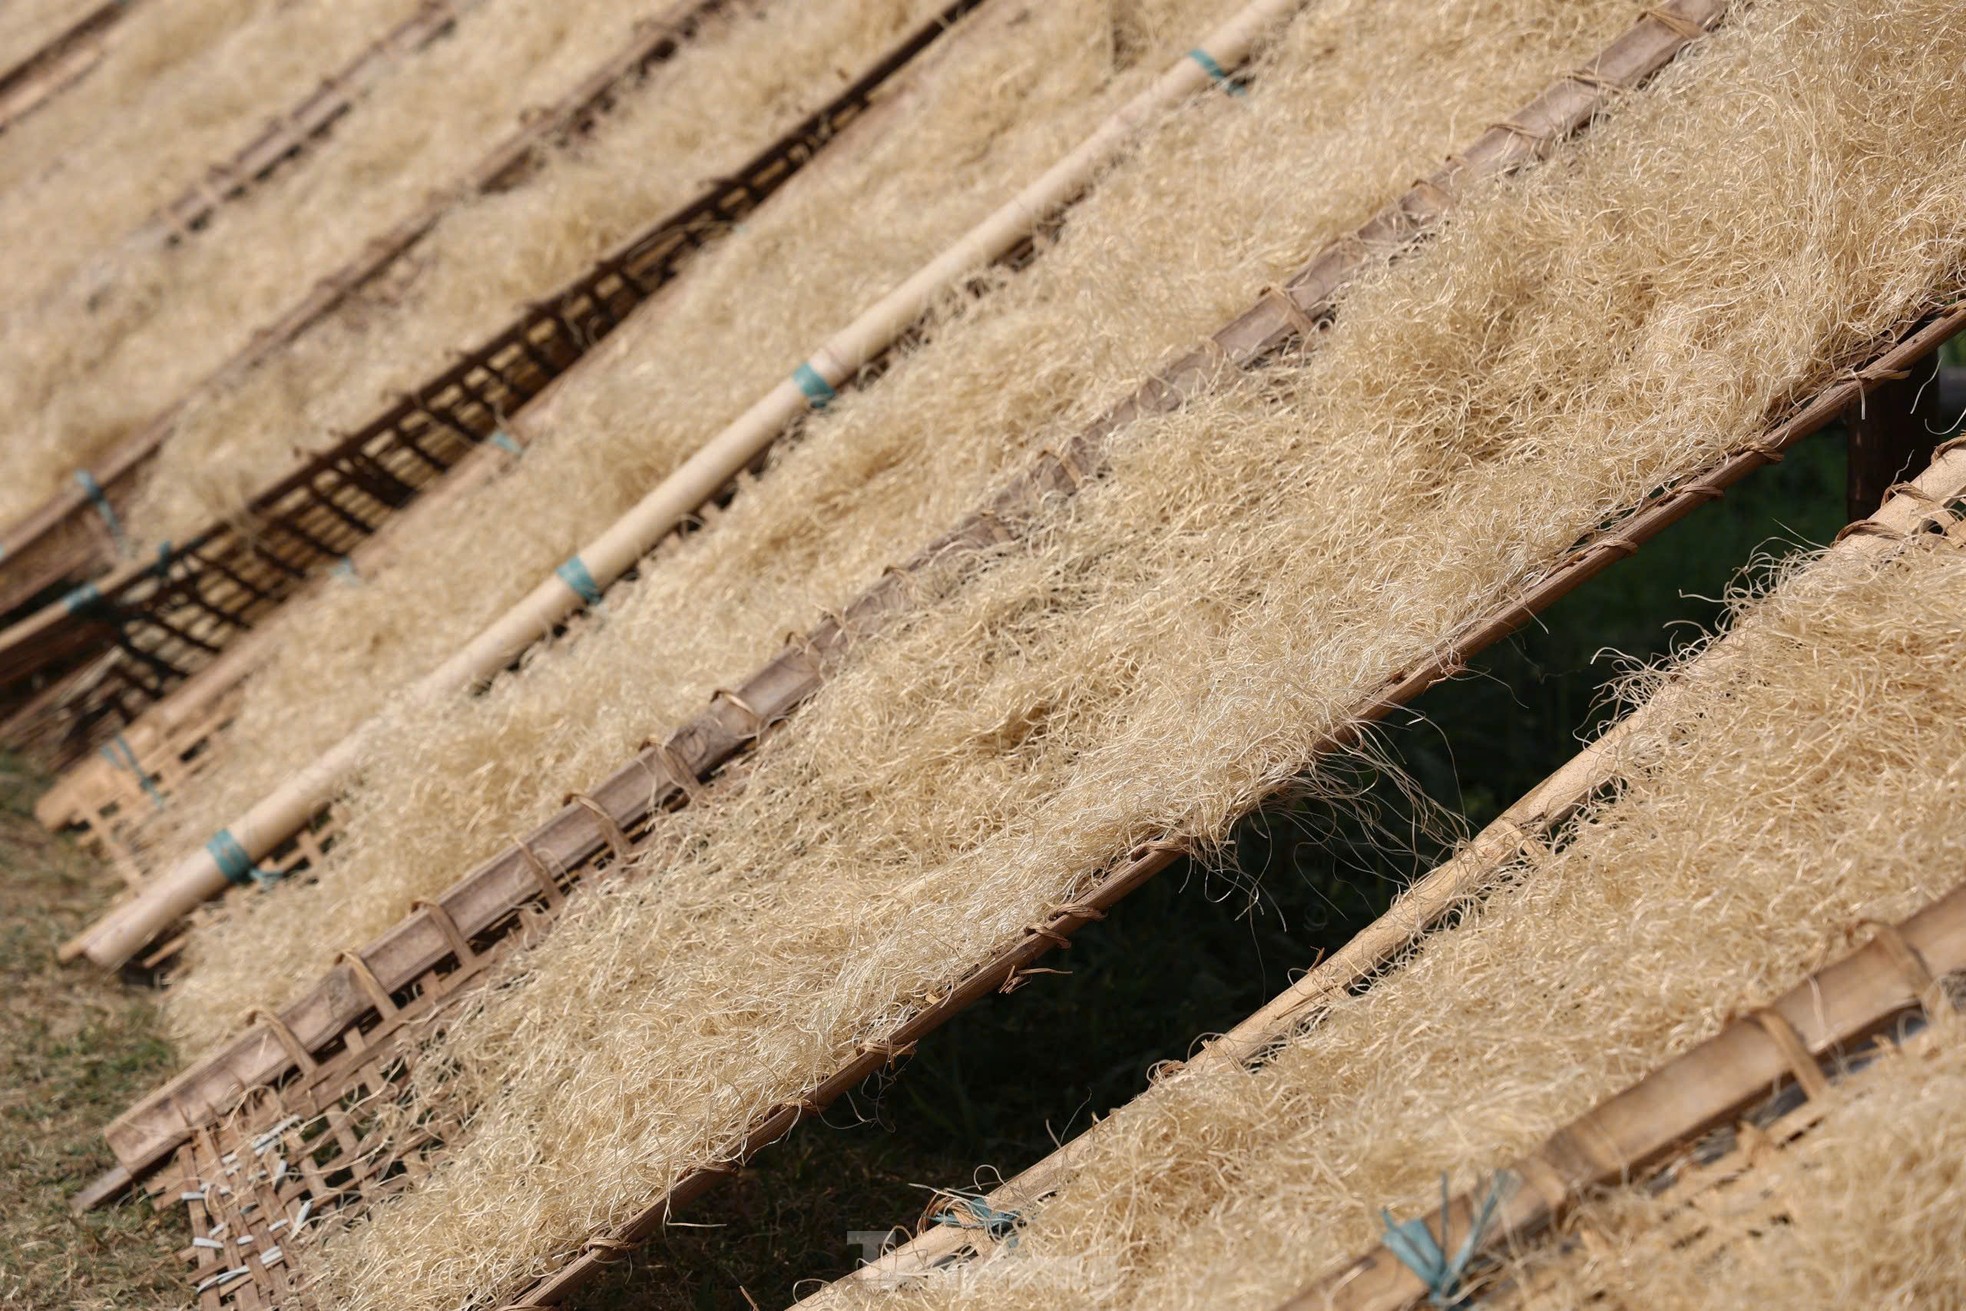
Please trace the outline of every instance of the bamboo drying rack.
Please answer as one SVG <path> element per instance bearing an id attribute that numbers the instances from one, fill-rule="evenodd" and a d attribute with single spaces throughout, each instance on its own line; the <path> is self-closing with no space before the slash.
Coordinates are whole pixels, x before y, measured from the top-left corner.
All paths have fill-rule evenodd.
<path id="1" fill-rule="evenodd" d="M 1187 1060 L 1158 1067 L 1155 1083 L 1179 1080 L 1212 1070 L 1260 1063 L 1272 1048 L 1317 1021 L 1329 1004 L 1355 993 L 1462 907 L 1478 901 L 1497 885 L 1535 869 L 1564 823 L 1620 779 L 1628 763 L 1628 742 L 1670 720 L 1682 690 L 1691 681 L 1711 678 L 1733 659 L 1734 638 L 1724 635 L 1648 700 L 1485 826 L 1453 856 L 1415 882 L 1387 911 L 1282 993 Z M 1941 529 L 1956 543 L 1966 542 L 1966 521 L 1957 507 L 1966 497 L 1966 449 L 1949 452 L 1831 549 L 1841 553 L 1882 553 L 1903 540 L 1924 541 Z M 849 1281 L 894 1287 L 962 1259 L 987 1254 L 1010 1236 L 939 1223 L 932 1214 L 919 1234 L 848 1276 Z M 1101 1122 L 982 1197 L 994 1212 L 1025 1215 L 1053 1195 L 1104 1131 Z"/>
<path id="2" fill-rule="evenodd" d="M 1536 1151 L 1504 1168 L 1481 1191 L 1498 1205 L 1476 1241 L 1479 1254 L 1521 1247 L 1553 1228 L 1590 1192 L 1656 1174 L 1656 1167 L 1692 1143 L 1712 1131 L 1757 1106 L 1784 1112 L 1797 1095 L 1816 1103 L 1830 1090 L 1832 1076 L 1851 1058 L 1865 1059 L 1867 1046 L 1892 1043 L 1907 1021 L 1924 1019 L 1932 1008 L 1955 1009 L 1945 980 L 1966 970 L 1966 886 L 1961 886 L 1896 926 L 1880 926 L 1868 944 L 1812 975 L 1772 1004 L 1728 1025 L 1721 1033 L 1556 1131 Z M 1333 1271 L 1281 1306 L 1280 1311 L 1401 1311 L 1429 1297 L 1430 1288 L 1382 1246 Z M 1462 1240 L 1470 1234 L 1478 1201 L 1464 1192 L 1426 1221 L 1438 1242 L 1445 1224 Z M 1790 1138 L 1807 1131 L 1813 1117 L 1788 1120 Z"/>
<path id="3" fill-rule="evenodd" d="M 266 1133 L 261 1113 L 289 1117 L 296 1102 L 343 1105 L 336 1063 L 348 1051 L 375 1053 L 398 1040 L 392 1012 L 457 974 L 481 972 L 485 958 L 507 951 L 518 928 L 533 938 L 581 875 L 619 864 L 660 807 L 687 804 L 698 782 L 811 692 L 820 677 L 818 654 L 837 644 L 832 620 L 809 641 L 788 651 L 735 695 L 720 699 L 690 727 L 655 749 L 418 913 L 358 958 L 350 957 L 309 996 L 246 1034 L 118 1120 L 109 1137 L 129 1173 L 141 1173 L 185 1141 L 187 1125 L 211 1125 L 246 1087 L 267 1090 L 238 1132 Z M 1704 476 L 1661 493 L 1649 505 L 1586 541 L 1553 575 L 1464 636 L 1457 649 L 1464 655 L 1521 624 L 1536 607 L 1567 591 L 1751 469 L 1780 457 L 1780 447 L 1823 425 L 1874 384 L 1874 374 L 1930 352 L 1959 328 L 1958 314 L 1883 351 L 1873 367 L 1831 387 L 1743 454 L 1721 461 Z M 783 1134 L 805 1112 L 839 1095 L 965 1005 L 1019 978 L 1034 960 L 1174 859 L 1179 844 L 1168 843 L 1138 853 L 1088 898 L 1007 948 L 886 1042 L 869 1045 L 799 1106 L 780 1107 L 752 1127 L 740 1156 Z M 720 1169 L 706 1166 L 619 1234 L 600 1236 L 594 1252 L 637 1240 L 675 1206 L 709 1185 Z M 1435 662 L 1399 680 L 1360 714 L 1371 719 L 1454 671 L 1457 660 Z M 528 1297 L 557 1298 L 595 1264 L 592 1250 Z M 362 1141 L 345 1121 L 335 1140 L 356 1157 L 380 1159 L 394 1149 Z M 895 603 L 891 589 L 870 594 L 846 622 L 871 621 Z M 1052 456 L 1049 468 L 1063 475 L 1067 469 Z M 104 1196 L 128 1175 L 93 1192 Z"/>
<path id="4" fill-rule="evenodd" d="M 0 133 L 7 129 L 88 74 L 104 58 L 109 32 L 125 17 L 138 0 L 105 0 L 34 52 L 0 74 Z"/>
<path id="5" fill-rule="evenodd" d="M 0 738 L 34 747 L 57 762 L 69 762 L 167 696 L 326 568 L 332 568 L 486 440 L 519 442 L 508 422 L 676 277 L 691 255 L 717 241 L 785 185 L 868 109 L 891 80 L 981 0 L 952 0 L 833 98 L 731 173 L 709 184 L 694 200 L 603 254 L 585 273 L 522 311 L 489 339 L 457 355 L 454 363 L 388 405 L 382 413 L 249 500 L 243 516 L 227 516 L 150 563 L 127 563 L 94 585 L 86 605 L 53 607 L 0 638 L 0 682 L 16 670 L 8 655 L 23 652 L 27 663 L 83 639 L 113 643 L 117 653 L 0 726 Z M 123 763 L 143 772 L 139 756 Z"/>
<path id="6" fill-rule="evenodd" d="M 315 284 L 277 319 L 259 329 L 231 358 L 104 456 L 95 469 L 0 535 L 0 613 L 10 613 L 66 583 L 79 583 L 115 563 L 118 551 L 98 512 L 126 513 L 139 476 L 170 434 L 190 397 L 235 379 L 264 362 L 394 264 L 463 199 L 512 184 L 534 167 L 546 148 L 577 134 L 606 114 L 629 82 L 674 56 L 728 0 L 672 0 L 659 19 L 637 23 L 627 44 L 549 109 L 522 117 L 521 126 L 453 184 L 435 193 L 420 210 L 374 238 L 343 267 Z M 61 644 L 46 635 L 63 628 L 67 608 L 59 600 L 0 635 L 0 647 L 31 670 L 37 649 L 62 654 Z M 5 677 L 20 678 L 18 662 Z"/>
<path id="7" fill-rule="evenodd" d="M 463 885 L 418 913 L 358 958 L 351 953 L 310 999 L 245 1040 L 287 1071 L 279 1085 L 259 1084 L 216 1117 L 181 1104 L 163 1113 L 195 1121 L 158 1177 L 159 1206 L 188 1205 L 194 1234 L 208 1239 L 184 1252 L 195 1268 L 202 1308 L 284 1306 L 301 1291 L 298 1252 L 281 1220 L 330 1217 L 338 1207 L 362 1208 L 427 1173 L 451 1123 L 439 1115 L 400 1137 L 381 1130 L 375 1109 L 398 1098 L 429 1023 L 441 1025 L 447 1005 L 513 951 L 531 949 L 547 934 L 581 871 L 548 872 L 545 829 L 528 843 L 542 859 L 526 872 L 532 890 L 483 933 L 473 933 L 449 910 L 473 906 Z M 1538 788 L 1448 864 L 1340 954 L 1195 1059 L 1190 1068 L 1253 1059 L 1482 888 L 1614 776 L 1621 734 L 1613 733 Z M 968 1004 L 1017 985 L 1036 961 L 1093 916 L 1068 914 L 1034 930 L 885 1042 L 870 1044 L 798 1104 L 777 1108 L 754 1124 L 735 1159 L 744 1160 L 899 1056 Z M 642 1242 L 678 1207 L 713 1187 L 732 1165 L 714 1162 L 701 1168 L 620 1231 L 600 1236 L 562 1271 L 525 1291 L 515 1305 L 556 1304 L 626 1247 Z M 1917 536 L 1935 520 L 1959 523 L 1924 498 L 1900 496 L 1872 522 L 1887 537 Z M 1101 913 L 1144 880 L 1139 871 L 1172 859 L 1171 848 L 1142 852 L 1076 908 Z M 1034 1201 L 1055 1186 L 1085 1137 L 992 1196 L 992 1202 Z M 1937 500 L 1966 496 L 1966 451 L 1954 451 L 1919 486 Z M 632 830 L 600 820 L 608 832 L 586 876 L 619 867 L 636 845 Z M 436 958 L 406 986 L 392 989 L 383 971 L 418 937 Z M 956 1254 L 974 1235 L 947 1229 L 954 1241 L 916 1240 L 917 1271 Z M 330 1005 L 342 1008 L 341 1028 L 316 1047 L 300 1027 Z M 642 790 L 670 757 L 646 752 Z M 591 799 L 610 815 L 621 799 L 602 789 Z M 1876 549 L 1880 535 L 1852 536 L 1853 549 Z M 665 788 L 668 806 L 687 804 L 689 794 Z M 108 1195 L 120 1180 L 103 1182 L 89 1201 Z M 306 1162 L 291 1174 L 274 1163 L 286 1159 Z M 255 1254 L 281 1248 L 272 1268 Z"/>
<path id="8" fill-rule="evenodd" d="M 1086 475 L 1100 468 L 1109 438 L 1142 406 L 1169 410 L 1217 378 L 1197 362 L 1252 368 L 1290 344 L 1315 345 L 1300 335 L 1332 312 L 1336 291 L 1371 260 L 1392 254 L 1441 214 L 1450 192 L 1433 181 L 1417 186 L 1353 235 L 1334 241 L 1280 290 L 1267 291 L 1200 349 L 1178 361 L 1092 425 L 1061 452 L 1045 452 L 978 511 L 880 581 L 835 617 L 825 619 L 661 744 L 644 750 L 589 793 L 607 818 L 573 802 L 523 840 L 482 864 L 438 900 L 471 940 L 496 931 L 539 895 L 537 865 L 571 874 L 609 851 L 611 833 L 638 836 L 662 808 L 687 804 L 697 783 L 730 762 L 819 688 L 827 661 L 908 604 L 908 578 L 957 554 L 999 544 L 1053 498 L 1072 496 Z M 116 1120 L 109 1133 L 120 1162 L 134 1173 L 146 1170 L 176 1145 L 183 1121 L 204 1122 L 237 1090 L 282 1079 L 279 1046 L 249 1032 Z M 1853 373 L 1771 430 L 1772 441 L 1755 443 L 1754 453 L 1722 461 L 1706 476 L 1722 487 L 1780 456 L 1780 449 L 1828 423 L 1871 386 L 1865 373 Z M 1692 491 L 1669 489 L 1628 519 L 1607 529 L 1621 546 L 1581 548 L 1562 568 L 1593 574 L 1631 547 L 1621 545 L 1635 528 L 1649 537 L 1715 492 L 1696 479 Z M 368 963 L 389 988 L 401 988 L 443 959 L 448 940 L 414 916 L 388 937 L 388 956 Z M 330 1000 L 358 992 L 343 978 L 287 1012 L 287 1023 L 309 1049 L 334 1041 L 334 1032 L 358 1018 Z M 1880 352 L 1878 369 L 1931 353 L 1966 321 L 1965 307 Z M 1471 149 L 1453 168 L 1506 168 L 1534 158 L 1518 132 L 1484 135 L 1499 139 L 1492 153 Z M 1596 97 L 1614 94 L 1614 78 L 1593 72 L 1587 81 L 1561 80 L 1584 97 L 1566 106 L 1559 120 L 1571 131 L 1589 122 Z M 1558 590 L 1547 584 L 1504 612 L 1484 641 L 1527 618 L 1525 608 L 1545 604 Z M 1458 666 L 1442 662 L 1396 681 L 1395 691 L 1431 684 Z M 1656 70 L 1685 46 L 1685 37 L 1656 42 L 1643 65 Z"/>

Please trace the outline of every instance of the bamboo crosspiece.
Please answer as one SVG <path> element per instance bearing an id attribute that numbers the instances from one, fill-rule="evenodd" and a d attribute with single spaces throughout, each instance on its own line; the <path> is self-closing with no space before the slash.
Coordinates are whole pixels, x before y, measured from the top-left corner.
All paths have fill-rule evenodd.
<path id="1" fill-rule="evenodd" d="M 785 186 L 865 112 L 890 81 L 981 0 L 954 0 L 914 30 L 853 83 L 687 204 L 597 258 L 588 270 L 540 301 L 367 423 L 248 501 L 245 515 L 224 518 L 153 562 L 127 564 L 96 584 L 88 607 L 55 607 L 0 637 L 0 684 L 21 668 L 9 658 L 41 659 L 63 635 L 78 630 L 119 649 L 111 667 L 90 667 L 62 700 L 40 713 L 16 717 L 0 733 L 62 763 L 101 743 L 150 698 L 168 694 L 325 569 L 336 568 L 363 542 L 486 441 L 517 446 L 512 420 L 678 275 L 692 255 L 719 240 Z M 139 666 L 151 676 L 133 691 L 127 674 Z"/>
<path id="2" fill-rule="evenodd" d="M 625 514 L 474 639 L 404 691 L 410 702 L 427 702 L 467 691 L 489 680 L 572 615 L 585 608 L 689 516 L 713 498 L 799 420 L 820 407 L 908 330 L 945 289 L 1021 246 L 1045 220 L 1070 203 L 1147 122 L 1167 108 L 1214 85 L 1224 69 L 1239 66 L 1259 39 L 1302 0 L 1255 0 L 1016 196 L 819 347 L 784 380 L 700 448 Z M 240 866 L 274 850 L 324 808 L 360 757 L 371 722 L 363 724 L 228 825 L 204 847 L 160 875 L 139 897 L 102 921 L 75 945 L 98 965 L 117 966 L 195 906 L 224 890 Z M 1581 98 L 1596 94 L 1578 84 Z"/>
<path id="3" fill-rule="evenodd" d="M 508 184 L 553 143 L 567 139 L 608 111 L 623 84 L 673 57 L 728 0 L 671 0 L 658 19 L 638 25 L 626 45 L 547 111 L 526 116 L 519 128 L 416 212 L 374 238 L 344 266 L 315 284 L 276 320 L 259 328 L 231 358 L 104 456 L 97 465 L 0 536 L 0 613 L 10 612 L 46 590 L 82 580 L 115 559 L 116 543 L 104 537 L 101 521 L 125 511 L 137 479 L 169 436 L 188 399 L 241 377 L 269 359 L 392 265 L 461 201 Z M 59 604 L 28 621 L 58 629 L 66 608 Z M 10 646 L 21 638 L 0 638 Z"/>

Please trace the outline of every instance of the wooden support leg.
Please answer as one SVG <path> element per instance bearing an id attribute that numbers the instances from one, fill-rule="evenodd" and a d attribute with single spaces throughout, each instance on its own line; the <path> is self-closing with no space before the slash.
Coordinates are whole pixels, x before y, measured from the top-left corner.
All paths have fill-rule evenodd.
<path id="1" fill-rule="evenodd" d="M 1953 415 L 1942 412 L 1936 362 L 1914 367 L 1905 378 L 1883 381 L 1846 414 L 1848 460 L 1847 471 L 1847 517 L 1852 522 L 1868 517 L 1878 509 L 1892 485 L 1913 478 L 1925 468 Z"/>

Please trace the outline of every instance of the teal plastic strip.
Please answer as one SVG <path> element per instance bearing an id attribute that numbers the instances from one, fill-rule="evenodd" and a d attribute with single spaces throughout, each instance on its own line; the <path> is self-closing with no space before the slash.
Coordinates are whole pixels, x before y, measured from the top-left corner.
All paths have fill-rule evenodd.
<path id="1" fill-rule="evenodd" d="M 1500 1202 L 1506 1183 L 1514 1183 L 1506 1170 L 1495 1175 L 1483 1201 L 1473 1216 L 1470 1232 L 1451 1258 L 1444 1251 L 1451 1236 L 1449 1232 L 1450 1201 L 1447 1175 L 1441 1175 L 1442 1199 L 1440 1213 L 1441 1234 L 1438 1241 L 1424 1218 L 1415 1218 L 1396 1225 L 1389 1211 L 1382 1209 L 1382 1245 L 1427 1285 L 1431 1303 L 1438 1307 L 1455 1307 L 1461 1302 L 1461 1283 Z"/>
<path id="2" fill-rule="evenodd" d="M 119 520 L 103 489 L 93 474 L 86 470 L 76 470 L 74 477 L 103 519 L 116 543 L 120 546 L 124 540 L 124 532 Z"/>
<path id="3" fill-rule="evenodd" d="M 1244 95 L 1244 88 L 1235 82 L 1214 57 L 1201 48 L 1190 49 L 1187 56 L 1205 71 L 1213 82 L 1229 94 L 1234 95 Z"/>
<path id="4" fill-rule="evenodd" d="M 501 429 L 496 429 L 485 440 L 492 445 L 514 456 L 524 455 L 524 448 L 508 433 Z"/>
<path id="5" fill-rule="evenodd" d="M 222 829 L 205 844 L 205 849 L 212 857 L 226 880 L 237 886 L 246 886 L 255 883 L 264 884 L 277 881 L 279 875 L 258 869 L 246 851 L 228 829 Z"/>
<path id="6" fill-rule="evenodd" d="M 556 569 L 556 575 L 581 597 L 588 607 L 600 607 L 604 595 L 579 555 L 575 555 Z"/>
<path id="7" fill-rule="evenodd" d="M 133 750 L 122 733 L 117 732 L 111 743 L 102 747 L 99 752 L 114 766 L 125 769 L 136 777 L 157 810 L 165 809 L 165 798 L 149 774 L 141 766 Z"/>
<path id="8" fill-rule="evenodd" d="M 353 586 L 361 584 L 363 580 L 355 567 L 351 558 L 345 555 L 332 567 L 331 573 L 342 583 Z"/>
<path id="9" fill-rule="evenodd" d="M 78 615 L 98 607 L 103 599 L 100 589 L 93 583 L 85 583 L 66 594 L 63 599 L 63 604 L 70 615 Z"/>
<path id="10" fill-rule="evenodd" d="M 837 397 L 837 392 L 808 361 L 800 365 L 793 374 L 793 378 L 814 410 L 821 410 Z"/>
<path id="11" fill-rule="evenodd" d="M 1010 1247 L 1016 1245 L 1016 1231 L 1023 1221 L 1022 1213 L 1015 1210 L 997 1210 L 983 1197 L 957 1193 L 949 1208 L 935 1215 L 934 1223 L 959 1229 L 984 1231 L 993 1239 L 1001 1242 L 1008 1238 Z M 958 1207 L 969 1212 L 970 1219 L 964 1219 L 958 1212 Z"/>

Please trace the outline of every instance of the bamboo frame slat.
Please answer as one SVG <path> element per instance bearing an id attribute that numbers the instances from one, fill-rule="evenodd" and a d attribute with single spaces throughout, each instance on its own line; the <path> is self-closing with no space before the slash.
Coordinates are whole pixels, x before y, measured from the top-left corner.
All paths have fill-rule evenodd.
<path id="1" fill-rule="evenodd" d="M 1500 814 L 1451 857 L 1415 882 L 1388 910 L 1286 990 L 1224 1034 L 1211 1039 L 1187 1062 L 1165 1064 L 1156 1073 L 1156 1083 L 1184 1079 L 1203 1072 L 1259 1062 L 1270 1049 L 1315 1021 L 1329 1004 L 1355 992 L 1461 907 L 1481 898 L 1503 877 L 1519 877 L 1523 853 L 1548 846 L 1562 824 L 1622 776 L 1629 739 L 1671 718 L 1682 686 L 1693 679 L 1710 678 L 1732 658 L 1734 639 L 1724 635 L 1656 694 Z M 1880 552 L 1925 528 L 1944 526 L 1957 539 L 1966 521 L 1945 508 L 1966 499 L 1966 449 L 1948 453 L 1867 520 L 1871 531 L 1846 535 L 1831 550 L 1848 554 Z M 978 1231 L 941 1225 L 928 1218 L 930 1227 L 856 1271 L 848 1280 L 891 1287 L 998 1244 Z M 1105 1127 L 1100 1122 L 987 1194 L 982 1199 L 996 1212 L 1023 1214 L 1055 1193 Z"/>
<path id="2" fill-rule="evenodd" d="M 1377 249 L 1353 236 L 1334 242 L 1285 285 L 1286 309 L 1266 294 L 1217 334 L 1220 350 L 1196 350 L 1088 428 L 1063 456 L 1048 451 L 975 514 L 864 593 L 837 618 L 826 619 L 737 686 L 738 697 L 719 699 L 661 746 L 645 750 L 591 792 L 623 830 L 635 837 L 661 807 L 687 804 L 690 793 L 667 776 L 678 768 L 702 779 L 732 759 L 818 689 L 824 659 L 907 603 L 907 577 L 957 552 L 993 546 L 1051 497 L 1072 496 L 1078 484 L 1071 471 L 1098 469 L 1106 441 L 1145 396 L 1168 408 L 1178 400 L 1172 376 L 1203 386 L 1214 374 L 1196 376 L 1195 360 L 1221 360 L 1253 366 L 1291 339 L 1298 325 L 1330 312 L 1333 294 Z M 106 1132 L 120 1162 L 139 1174 L 175 1147 L 186 1123 L 201 1123 L 217 1113 L 239 1089 L 278 1081 L 292 1070 L 283 1050 L 264 1031 L 247 1031 L 120 1116 Z M 449 915 L 473 940 L 509 921 L 538 895 L 528 848 L 557 870 L 578 871 L 606 846 L 592 814 L 569 805 L 525 839 L 478 866 L 438 899 Z M 414 916 L 363 953 L 372 971 L 390 987 L 403 986 L 444 959 L 448 944 Z M 360 1000 L 346 978 L 333 974 L 281 1015 L 308 1048 L 325 1044 L 360 1017 Z M 1629 77 L 1661 66 L 1685 46 L 1685 38 L 1647 18 L 1635 30 L 1650 37 L 1643 60 L 1630 55 Z M 1561 81 L 1588 94 L 1565 110 L 1562 121 L 1580 128 L 1591 119 L 1597 96 L 1612 94 L 1611 60 L 1601 58 L 1589 82 Z M 1364 226 L 1367 233 L 1418 231 L 1407 207 L 1446 192 L 1424 183 Z M 1863 375 L 1854 375 L 1796 416 L 1826 422 L 1865 390 Z M 1884 360 L 1932 351 L 1957 328 L 1949 320 L 1884 351 Z M 1524 138 L 1507 132 L 1493 150 L 1464 155 L 1499 171 L 1526 158 L 1506 143 Z M 1661 496 L 1661 527 L 1703 497 L 1704 493 L 1676 492 Z M 1570 569 L 1595 571 L 1601 553 L 1587 548 L 1572 559 Z M 1815 428 L 1793 420 L 1775 432 L 1793 441 Z M 1690 15 L 1718 15 L 1719 4 L 1685 0 Z M 1452 672 L 1442 664 L 1427 683 Z"/>
<path id="3" fill-rule="evenodd" d="M 1555 1225 L 1591 1190 L 1620 1184 L 1658 1164 L 1690 1140 L 1736 1117 L 1788 1081 L 1810 1094 L 1847 1054 L 1923 1008 L 1932 996 L 1930 981 L 1966 972 L 1966 886 L 1961 886 L 1896 926 L 1895 933 L 1918 965 L 1914 971 L 1883 935 L 1809 977 L 1761 1012 L 1729 1024 L 1719 1034 L 1559 1129 L 1537 1149 L 1499 1172 L 1492 1187 L 1499 1204 L 1476 1244 L 1478 1253 L 1522 1246 Z M 1427 1284 L 1382 1246 L 1333 1271 L 1284 1304 L 1281 1311 L 1399 1311 L 1430 1296 Z M 1444 1221 L 1460 1236 L 1470 1235 L 1476 1202 L 1465 1192 L 1427 1220 L 1437 1241 Z M 1786 1028 L 1800 1042 L 1796 1051 L 1774 1036 L 1770 1028 Z"/>
<path id="4" fill-rule="evenodd" d="M 638 23 L 627 44 L 549 109 L 522 117 L 520 126 L 453 183 L 435 192 L 421 209 L 375 237 L 337 271 L 317 282 L 279 317 L 258 329 L 226 362 L 105 455 L 92 472 L 102 495 L 117 512 L 126 510 L 138 476 L 168 437 L 189 397 L 240 376 L 265 361 L 362 286 L 379 277 L 463 199 L 504 186 L 533 164 L 541 150 L 577 134 L 612 107 L 620 86 L 673 56 L 727 0 L 671 0 L 659 18 Z M 105 552 L 90 493 L 78 485 L 66 488 L 0 535 L 0 614 L 65 581 L 77 581 L 115 557 Z"/>
<path id="5" fill-rule="evenodd" d="M 402 59 L 417 53 L 453 31 L 461 13 L 457 0 L 422 0 L 417 10 L 323 79 L 316 88 L 264 124 L 254 136 L 225 159 L 210 166 L 200 179 L 165 204 L 138 230 L 138 239 L 180 241 L 207 226 L 213 214 L 223 205 L 246 194 L 322 139 Z"/>
<path id="6" fill-rule="evenodd" d="M 128 13 L 138 0 L 105 0 L 41 47 L 0 74 L 0 134 L 90 72 L 103 59 L 108 34 Z"/>
<path id="7" fill-rule="evenodd" d="M 1436 219 L 1457 185 L 1541 156 L 1590 120 L 1610 86 L 1630 85 L 1673 57 L 1722 13 L 1721 0 L 1675 0 L 1646 14 L 1585 69 L 1561 79 L 1516 116 L 1484 134 L 1471 149 L 1289 283 L 1217 334 L 1203 351 L 1179 362 L 1076 441 L 1095 451 L 1113 429 L 1139 415 L 1174 408 L 1188 387 L 1208 387 L 1228 360 L 1255 359 L 1298 335 L 1310 304 L 1319 314 L 1371 249 L 1397 249 Z M 1079 196 L 1095 171 L 1151 113 L 1207 86 L 1225 66 L 1239 66 L 1256 41 L 1294 7 L 1297 0 L 1255 0 L 1015 198 L 814 352 L 800 368 L 836 388 L 877 358 L 947 283 L 1017 247 L 1043 218 Z M 629 570 L 687 515 L 711 499 L 810 409 L 809 383 L 795 373 L 707 443 L 617 522 L 573 557 L 603 589 Z M 405 691 L 414 699 L 431 699 L 465 690 L 488 680 L 587 603 L 586 595 L 556 573 L 464 647 Z M 202 900 L 224 892 L 226 879 L 208 850 L 189 853 L 126 910 L 91 927 L 78 946 L 96 964 L 114 968 Z M 328 802 L 359 755 L 371 721 L 359 727 L 227 825 L 224 832 L 250 856 L 272 849 Z"/>
<path id="8" fill-rule="evenodd" d="M 473 445 L 491 437 L 676 277 L 695 252 L 713 243 L 765 203 L 863 115 L 893 79 L 980 0 L 952 0 L 841 92 L 688 203 L 608 250 L 585 271 L 384 410 L 381 414 L 250 499 L 244 515 L 223 518 L 152 565 L 126 564 L 99 583 L 100 607 L 125 645 L 164 655 L 179 672 L 160 683 L 166 691 L 206 662 L 172 623 L 222 648 L 238 630 L 230 621 L 210 622 L 214 594 L 248 624 L 261 622 L 311 574 L 336 564 L 386 519 L 446 473 Z M 38 659 L 81 642 L 106 641 L 111 627 L 55 605 L 0 636 L 0 684 L 33 672 Z M 30 740 L 60 760 L 97 743 L 126 704 L 107 689 L 100 700 L 84 694 L 61 703 L 62 721 L 26 727 Z M 282 554 L 292 569 L 276 568 L 256 553 L 276 526 L 303 534 L 299 551 Z M 50 639 L 80 627 L 89 635 L 63 644 Z M 206 585 L 196 600 L 185 603 L 186 589 Z"/>

